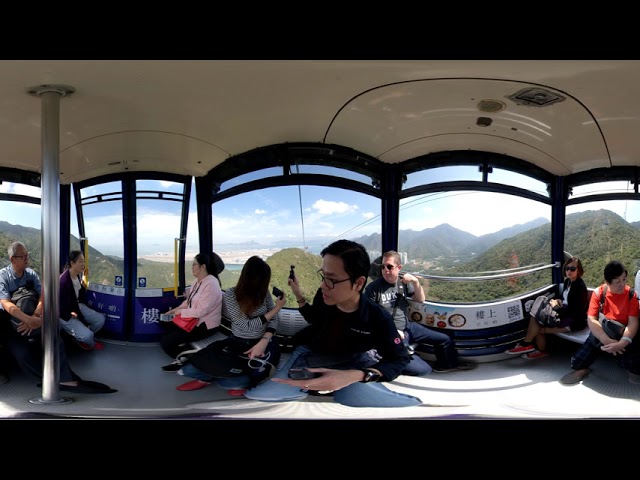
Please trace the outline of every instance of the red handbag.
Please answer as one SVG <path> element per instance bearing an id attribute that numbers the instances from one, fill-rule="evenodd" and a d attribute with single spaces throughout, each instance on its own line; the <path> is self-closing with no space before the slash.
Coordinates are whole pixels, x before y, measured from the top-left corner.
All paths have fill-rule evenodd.
<path id="1" fill-rule="evenodd" d="M 195 327 L 199 319 L 192 317 L 183 317 L 179 314 L 173 317 L 172 321 L 181 328 L 188 332 L 192 331 Z"/>

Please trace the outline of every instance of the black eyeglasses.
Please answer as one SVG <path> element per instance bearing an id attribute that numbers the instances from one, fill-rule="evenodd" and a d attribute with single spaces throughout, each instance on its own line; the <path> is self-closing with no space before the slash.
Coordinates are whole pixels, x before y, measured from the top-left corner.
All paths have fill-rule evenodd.
<path id="1" fill-rule="evenodd" d="M 29 258 L 29 254 L 27 252 L 26 254 L 20 255 L 15 255 L 12 257 L 17 258 Z"/>
<path id="2" fill-rule="evenodd" d="M 317 271 L 318 276 L 321 281 L 325 283 L 325 284 L 328 288 L 332 289 L 334 288 L 336 284 L 344 282 L 350 280 L 350 278 L 348 278 L 341 280 L 335 280 L 328 278 L 326 278 L 323 274 L 323 273 L 322 269 L 321 269 Z"/>
<path id="3" fill-rule="evenodd" d="M 567 271 L 572 271 L 572 272 L 577 270 L 577 267 L 575 266 L 568 266 L 564 269 Z"/>
<path id="4" fill-rule="evenodd" d="M 388 270 L 392 270 L 397 266 L 388 264 L 383 264 L 382 267 L 387 269 Z"/>

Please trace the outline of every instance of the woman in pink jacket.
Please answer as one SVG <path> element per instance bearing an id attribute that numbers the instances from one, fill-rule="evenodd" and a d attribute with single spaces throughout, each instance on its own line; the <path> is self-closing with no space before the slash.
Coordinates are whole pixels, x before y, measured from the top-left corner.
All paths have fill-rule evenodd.
<path id="1" fill-rule="evenodd" d="M 222 292 L 220 282 L 217 276 L 218 272 L 214 262 L 208 254 L 200 253 L 195 256 L 192 266 L 192 272 L 197 281 L 189 289 L 186 300 L 166 313 L 175 315 L 179 314 L 186 318 L 197 318 L 198 321 L 194 329 L 188 332 L 172 322 L 160 322 L 167 331 L 160 341 L 161 346 L 165 353 L 175 361 L 161 368 L 166 372 L 177 372 L 183 364 L 177 359 L 182 352 L 189 349 L 188 343 L 211 336 L 214 332 L 220 328 L 222 305 Z"/>

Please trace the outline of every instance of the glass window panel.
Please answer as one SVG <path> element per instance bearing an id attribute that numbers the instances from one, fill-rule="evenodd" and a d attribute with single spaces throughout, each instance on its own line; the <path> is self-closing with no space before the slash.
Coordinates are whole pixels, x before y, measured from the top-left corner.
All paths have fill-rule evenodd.
<path id="1" fill-rule="evenodd" d="M 291 174 L 320 174 L 355 180 L 370 185 L 372 182 L 370 177 L 350 170 L 334 167 L 318 165 L 312 165 L 303 164 L 291 166 Z M 282 176 L 282 167 L 272 167 L 244 174 L 224 182 L 221 186 L 221 192 L 236 186 L 252 182 L 256 180 L 271 177 Z"/>
<path id="2" fill-rule="evenodd" d="M 292 174 L 320 174 L 340 177 L 357 181 L 370 185 L 372 181 L 370 177 L 347 169 L 327 166 L 302 164 L 300 165 L 295 165 L 291 167 Z"/>
<path id="3" fill-rule="evenodd" d="M 84 218 L 86 238 L 90 248 L 90 254 L 86 261 L 89 272 L 89 281 L 105 285 L 115 285 L 115 276 L 122 276 L 125 283 L 124 274 L 124 251 L 122 201 L 120 197 L 119 200 L 91 203 L 82 206 Z M 121 182 L 111 182 L 106 184 L 96 185 L 81 189 L 80 196 L 84 199 L 107 192 L 118 192 L 121 198 Z"/>
<path id="4" fill-rule="evenodd" d="M 273 167 L 243 174 L 224 182 L 221 186 L 221 191 L 224 191 L 236 186 L 252 182 L 259 179 L 268 178 L 266 177 L 282 176 L 283 172 L 282 167 Z"/>
<path id="5" fill-rule="evenodd" d="M 143 195 L 141 199 L 139 195 L 142 191 L 184 193 L 184 184 L 169 181 L 151 180 L 137 180 L 136 185 L 137 245 L 138 253 L 137 264 L 138 268 L 136 285 L 140 285 L 139 280 L 144 277 L 146 288 L 167 288 L 174 287 L 176 257 L 175 252 L 176 239 L 180 239 L 180 229 L 182 209 L 182 202 L 175 201 L 170 199 L 158 199 L 152 195 Z"/>
<path id="6" fill-rule="evenodd" d="M 565 239 L 565 253 L 580 257 L 584 270 L 584 280 L 588 287 L 595 288 L 604 282 L 603 268 L 610 260 L 620 260 L 628 270 L 627 285 L 634 286 L 635 275 L 640 267 L 640 201 L 634 200 L 607 200 L 568 206 L 566 210 Z"/>
<path id="7" fill-rule="evenodd" d="M 515 186 L 549 197 L 549 192 L 546 183 L 533 178 L 529 176 L 494 167 L 493 172 L 488 175 L 488 181 L 496 183 L 502 183 L 502 184 Z"/>
<path id="8" fill-rule="evenodd" d="M 14 225 L 18 225 L 41 229 L 41 205 L 21 202 L 8 201 L 4 203 L 0 209 L 0 219 Z M 0 193 L 21 195 L 41 199 L 41 188 L 14 182 L 2 181 L 0 184 Z"/>
<path id="9" fill-rule="evenodd" d="M 612 181 L 608 182 L 600 182 L 596 184 L 589 184 L 576 186 L 572 187 L 572 191 L 568 198 L 570 199 L 593 195 L 607 193 L 630 193 L 634 192 L 633 184 L 629 181 Z"/>
<path id="10" fill-rule="evenodd" d="M 10 225 L 26 227 L 24 231 L 17 240 L 23 241 L 29 252 L 30 256 L 29 267 L 33 269 L 41 276 L 42 272 L 42 240 L 41 229 L 42 225 L 40 205 L 18 201 L 7 200 L 0 202 L 0 219 Z M 18 183 L 3 181 L 0 185 L 0 193 L 23 195 L 41 199 L 41 188 Z M 0 253 L 0 269 L 10 264 L 7 254 L 7 246 L 16 238 L 7 238 Z"/>
<path id="11" fill-rule="evenodd" d="M 399 220 L 399 251 L 408 258 L 402 270 L 430 275 L 452 277 L 498 275 L 506 273 L 510 270 L 551 264 L 551 206 L 511 195 L 474 191 L 463 191 L 421 195 L 405 199 L 401 202 Z M 481 302 L 492 301 L 519 295 L 549 284 L 552 279 L 550 269 L 542 272 L 496 280 L 468 281 L 422 280 L 427 300 L 451 303 Z"/>
<path id="12" fill-rule="evenodd" d="M 319 286 L 316 272 L 321 263 L 320 252 L 324 247 L 336 240 L 344 238 L 361 242 L 369 251 L 381 249 L 380 233 L 381 228 L 380 211 L 380 201 L 376 198 L 348 190 L 315 186 L 286 186 L 253 191 L 212 204 L 214 250 L 225 260 L 226 268 L 221 277 L 224 289 L 236 284 L 244 262 L 252 255 L 258 255 L 267 261 L 272 269 L 271 286 L 276 286 L 285 292 L 287 299 L 287 307 L 297 308 L 297 303 L 287 283 L 291 265 L 295 265 L 295 271 L 303 291 L 310 301 Z"/>
<path id="13" fill-rule="evenodd" d="M 407 175 L 407 180 L 403 186 L 403 189 L 411 188 L 416 186 L 453 181 L 460 181 L 464 180 L 473 181 L 482 181 L 482 175 L 477 164 L 472 166 L 452 166 L 432 168 L 411 173 Z"/>

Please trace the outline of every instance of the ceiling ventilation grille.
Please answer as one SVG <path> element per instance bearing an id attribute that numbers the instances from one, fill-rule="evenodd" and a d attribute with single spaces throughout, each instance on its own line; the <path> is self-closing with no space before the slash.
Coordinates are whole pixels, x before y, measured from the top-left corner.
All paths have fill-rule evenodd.
<path id="1" fill-rule="evenodd" d="M 519 105 L 538 107 L 545 107 L 565 100 L 565 97 L 545 89 L 541 88 L 525 88 L 506 98 L 508 98 Z"/>

